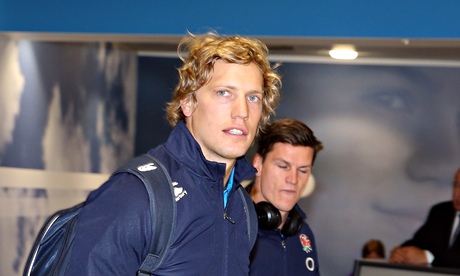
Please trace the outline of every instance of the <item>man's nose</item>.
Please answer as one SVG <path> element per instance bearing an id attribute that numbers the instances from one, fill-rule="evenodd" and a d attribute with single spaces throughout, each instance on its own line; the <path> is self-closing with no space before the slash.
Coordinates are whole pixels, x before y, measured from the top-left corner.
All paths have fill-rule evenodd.
<path id="1" fill-rule="evenodd" d="M 286 177 L 286 181 L 291 184 L 297 184 L 298 180 L 298 173 L 296 169 L 290 169 L 288 172 L 288 173 Z"/>
<path id="2" fill-rule="evenodd" d="M 458 115 L 450 114 L 452 116 L 444 116 L 441 118 L 435 115 L 436 119 L 431 118 L 423 121 L 421 129 L 415 134 L 414 145 L 415 149 L 412 155 L 408 160 L 406 169 L 410 177 L 418 181 L 434 181 L 448 185 L 452 185 L 452 179 L 460 165 L 460 126 L 457 121 Z"/>
<path id="3" fill-rule="evenodd" d="M 232 117 L 235 118 L 241 118 L 244 120 L 246 120 L 248 118 L 249 110 L 248 104 L 245 96 L 238 96 L 233 103 L 232 110 Z"/>

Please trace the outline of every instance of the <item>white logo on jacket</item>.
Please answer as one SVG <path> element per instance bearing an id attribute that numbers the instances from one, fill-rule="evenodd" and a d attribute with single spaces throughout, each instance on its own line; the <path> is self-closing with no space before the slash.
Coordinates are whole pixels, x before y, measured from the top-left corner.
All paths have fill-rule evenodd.
<path id="1" fill-rule="evenodd" d="M 172 184 L 174 188 L 174 193 L 176 202 L 177 202 L 188 193 L 187 192 L 183 187 L 176 186 L 179 184 L 176 182 L 172 182 Z"/>
<path id="2" fill-rule="evenodd" d="M 157 169 L 157 165 L 156 167 L 154 163 L 148 163 L 137 167 L 138 170 L 143 172 L 150 171 Z"/>
<path id="3" fill-rule="evenodd" d="M 313 258 L 309 257 L 307 259 L 306 257 L 305 263 L 308 270 L 313 271 L 314 271 L 315 267 L 315 262 Z"/>
<path id="4" fill-rule="evenodd" d="M 176 182 L 172 182 L 172 185 L 174 190 L 174 194 L 176 202 L 177 202 L 188 193 L 187 192 L 183 187 L 176 186 L 179 184 Z M 151 171 L 157 169 L 157 166 L 153 163 L 148 163 L 137 167 L 138 170 L 144 172 Z"/>

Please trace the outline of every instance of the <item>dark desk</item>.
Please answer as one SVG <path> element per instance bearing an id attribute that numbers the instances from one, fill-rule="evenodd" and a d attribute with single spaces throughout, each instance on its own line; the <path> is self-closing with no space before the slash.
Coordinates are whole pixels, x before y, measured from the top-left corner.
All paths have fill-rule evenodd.
<path id="1" fill-rule="evenodd" d="M 384 261 L 376 261 L 361 259 L 355 261 L 354 276 L 452 276 L 456 276 L 460 275 L 460 270 L 458 269 L 435 267 L 426 267 L 410 265 L 394 264 L 389 263 Z"/>

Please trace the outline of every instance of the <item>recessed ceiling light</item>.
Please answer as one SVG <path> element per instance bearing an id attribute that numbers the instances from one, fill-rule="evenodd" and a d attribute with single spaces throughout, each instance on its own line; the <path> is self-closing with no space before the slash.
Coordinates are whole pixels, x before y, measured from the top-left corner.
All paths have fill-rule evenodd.
<path id="1" fill-rule="evenodd" d="M 329 51 L 329 55 L 333 58 L 335 59 L 346 60 L 353 60 L 357 58 L 358 54 L 353 45 L 334 45 L 332 49 Z"/>

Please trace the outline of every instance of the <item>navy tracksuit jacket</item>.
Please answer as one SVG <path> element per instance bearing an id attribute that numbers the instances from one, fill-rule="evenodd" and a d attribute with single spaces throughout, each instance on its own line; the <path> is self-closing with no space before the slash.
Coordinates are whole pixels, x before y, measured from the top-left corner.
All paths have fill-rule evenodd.
<path id="1" fill-rule="evenodd" d="M 282 276 L 305 275 L 320 275 L 317 250 L 313 233 L 309 226 L 305 221 L 306 215 L 297 204 L 296 209 L 301 213 L 304 219 L 301 229 L 297 235 L 284 237 L 281 235 L 279 230 L 265 230 L 259 229 L 258 237 L 251 256 L 250 276 Z"/>
<path id="2" fill-rule="evenodd" d="M 235 166 L 234 185 L 228 199 L 227 208 L 223 208 L 223 179 L 225 172 L 225 164 L 207 161 L 202 154 L 199 146 L 181 120 L 174 129 L 165 144 L 159 146 L 148 152 L 164 164 L 169 172 L 173 182 L 177 205 L 177 226 L 174 233 L 172 246 L 166 258 L 155 275 L 248 275 L 250 247 L 247 231 L 247 216 L 242 197 L 236 194 L 236 189 L 242 189 L 240 182 L 253 176 L 257 170 L 244 158 L 238 159 Z M 134 275 L 148 252 L 148 242 L 151 238 L 151 215 L 149 211 L 148 196 L 141 181 L 129 174 L 119 174 L 89 195 L 86 206 L 81 211 L 76 231 L 75 243 L 71 255 L 72 261 L 68 267 L 66 275 Z"/>

